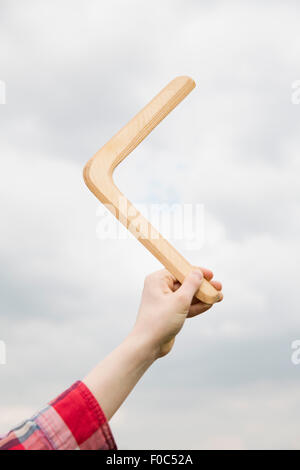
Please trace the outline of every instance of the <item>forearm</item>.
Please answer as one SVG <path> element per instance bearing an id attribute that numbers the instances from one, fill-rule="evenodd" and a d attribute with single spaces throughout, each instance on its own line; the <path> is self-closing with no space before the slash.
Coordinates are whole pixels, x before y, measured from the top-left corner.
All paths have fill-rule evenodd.
<path id="1" fill-rule="evenodd" d="M 176 336 L 181 329 L 187 316 L 195 316 L 207 310 L 211 306 L 198 301 L 191 305 L 195 293 L 199 288 L 203 279 L 202 271 L 196 270 L 188 275 L 181 287 L 174 285 L 176 281 L 168 271 L 163 270 L 146 277 L 142 299 L 136 323 L 132 332 L 115 350 L 95 367 L 83 380 L 102 408 L 108 421 L 113 416 L 139 380 L 155 359 L 166 355 L 172 348 Z M 212 277 L 212 272 L 203 269 L 209 281 Z M 221 283 L 214 283 L 217 290 L 221 289 Z"/>
<path id="2" fill-rule="evenodd" d="M 107 420 L 110 420 L 142 376 L 154 361 L 156 356 L 152 346 L 133 332 L 114 350 L 89 373 L 83 380 L 86 385 L 99 403 L 106 416 Z"/>

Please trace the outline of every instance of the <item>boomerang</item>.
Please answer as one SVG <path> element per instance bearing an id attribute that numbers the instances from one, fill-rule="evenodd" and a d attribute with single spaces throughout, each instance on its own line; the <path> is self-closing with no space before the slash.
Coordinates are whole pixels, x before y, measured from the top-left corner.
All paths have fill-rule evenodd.
<path id="1" fill-rule="evenodd" d="M 84 167 L 84 179 L 88 187 L 95 195 L 113 214 L 165 267 L 181 283 L 194 267 L 168 242 L 132 204 L 116 186 L 113 179 L 113 173 L 115 169 L 145 138 L 195 87 L 195 81 L 188 77 L 182 76 L 175 78 L 93 156 Z M 198 299 L 207 304 L 213 304 L 221 299 L 221 294 L 204 278 L 200 288 L 195 295 Z"/>

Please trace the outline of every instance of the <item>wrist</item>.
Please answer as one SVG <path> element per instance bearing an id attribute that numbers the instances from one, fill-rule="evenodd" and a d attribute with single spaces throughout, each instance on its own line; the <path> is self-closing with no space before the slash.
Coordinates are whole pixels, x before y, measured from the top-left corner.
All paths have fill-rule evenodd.
<path id="1" fill-rule="evenodd" d="M 129 346 L 133 348 L 137 358 L 142 362 L 146 362 L 150 364 L 154 362 L 159 356 L 160 346 L 155 344 L 155 342 L 148 336 L 138 331 L 135 327 L 127 337 L 125 341 Z"/>

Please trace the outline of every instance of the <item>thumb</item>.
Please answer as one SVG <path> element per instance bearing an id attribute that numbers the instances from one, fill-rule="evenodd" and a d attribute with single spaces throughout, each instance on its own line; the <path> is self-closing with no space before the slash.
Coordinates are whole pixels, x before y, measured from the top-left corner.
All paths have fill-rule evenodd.
<path id="1" fill-rule="evenodd" d="M 183 301 L 185 307 L 189 307 L 195 294 L 200 287 L 201 284 L 203 280 L 203 275 L 201 271 L 199 270 L 193 270 L 185 279 L 180 288 L 176 291 L 175 295 Z"/>

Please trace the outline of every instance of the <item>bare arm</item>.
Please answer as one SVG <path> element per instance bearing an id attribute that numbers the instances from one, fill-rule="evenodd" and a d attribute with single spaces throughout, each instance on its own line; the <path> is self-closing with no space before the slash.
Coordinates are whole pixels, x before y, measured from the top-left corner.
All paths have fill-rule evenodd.
<path id="1" fill-rule="evenodd" d="M 169 272 L 165 270 L 159 271 L 150 275 L 146 278 L 137 320 L 132 331 L 124 341 L 86 376 L 83 381 L 93 394 L 101 406 L 109 421 L 145 372 L 155 360 L 167 354 L 172 349 L 176 336 L 181 329 L 187 317 L 196 316 L 212 307 L 199 301 L 193 297 L 203 281 L 203 275 L 207 280 L 211 280 L 213 276 L 212 271 L 202 268 L 196 270 L 188 276 L 181 286 Z M 213 285 L 220 291 L 222 287 L 218 281 L 212 281 Z"/>

